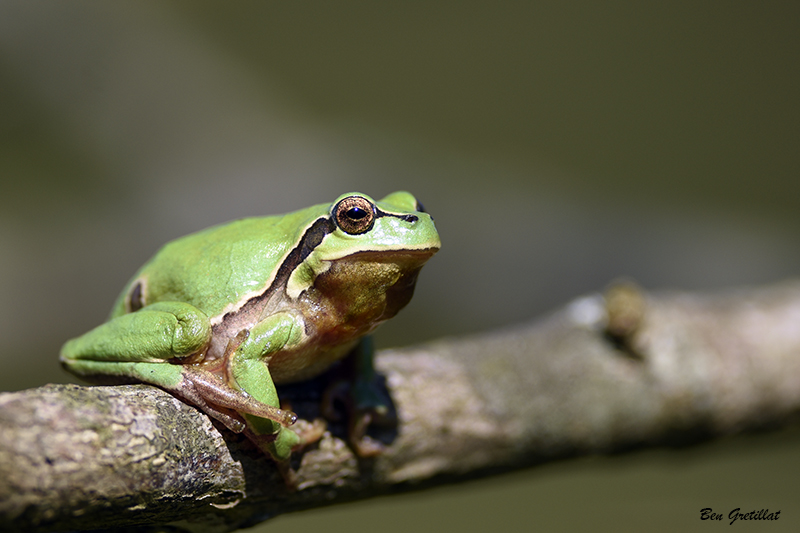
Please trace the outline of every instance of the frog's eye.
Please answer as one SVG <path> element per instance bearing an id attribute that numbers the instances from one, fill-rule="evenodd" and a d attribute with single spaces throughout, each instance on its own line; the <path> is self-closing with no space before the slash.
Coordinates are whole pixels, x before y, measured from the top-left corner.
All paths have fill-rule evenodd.
<path id="1" fill-rule="evenodd" d="M 422 203 L 418 201 L 416 203 L 416 209 L 414 209 L 418 212 L 426 213 L 426 211 Z"/>
<path id="2" fill-rule="evenodd" d="M 336 224 L 344 231 L 349 234 L 356 235 L 369 231 L 372 227 L 376 216 L 375 211 L 375 207 L 370 201 L 363 197 L 357 196 L 351 196 L 343 199 L 337 203 L 333 210 L 333 213 Z"/>

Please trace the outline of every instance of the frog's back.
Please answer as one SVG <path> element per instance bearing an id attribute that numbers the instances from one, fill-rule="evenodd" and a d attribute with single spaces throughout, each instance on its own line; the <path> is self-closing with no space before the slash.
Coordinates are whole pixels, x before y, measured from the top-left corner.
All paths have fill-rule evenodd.
<path id="1" fill-rule="evenodd" d="M 112 316 L 118 316 L 146 305 L 162 301 L 175 301 L 189 303 L 206 313 L 210 318 L 220 315 L 249 298 L 262 293 L 269 287 L 275 272 L 308 227 L 324 210 L 323 205 L 310 208 L 285 215 L 240 219 L 191 234 L 168 243 L 147 263 L 137 273 L 120 296 L 112 312 Z"/>

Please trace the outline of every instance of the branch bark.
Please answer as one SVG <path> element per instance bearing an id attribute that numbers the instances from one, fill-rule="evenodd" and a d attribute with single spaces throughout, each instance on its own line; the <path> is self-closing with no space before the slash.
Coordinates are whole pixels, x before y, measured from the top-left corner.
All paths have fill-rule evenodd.
<path id="1" fill-rule="evenodd" d="M 142 385 L 99 387 L 55 385 L 0 395 L 0 530 L 49 531 L 169 524 L 179 530 L 228 531 L 250 526 L 281 513 L 473 476 L 578 454 L 602 453 L 634 446 L 677 444 L 793 421 L 800 410 L 800 282 L 789 282 L 765 288 L 735 290 L 713 296 L 684 293 L 646 295 L 627 285 L 576 300 L 564 308 L 530 324 L 460 339 L 447 339 L 420 346 L 380 352 L 376 366 L 385 377 L 398 414 L 398 431 L 379 435 L 389 442 L 385 452 L 373 460 L 358 460 L 340 437 L 341 429 L 336 423 L 320 442 L 297 458 L 301 490 L 289 493 L 273 464 L 246 440 L 214 425 L 205 415 L 160 390 Z M 289 392 L 299 398 L 293 407 L 303 414 L 316 398 L 302 399 L 309 390 Z"/>

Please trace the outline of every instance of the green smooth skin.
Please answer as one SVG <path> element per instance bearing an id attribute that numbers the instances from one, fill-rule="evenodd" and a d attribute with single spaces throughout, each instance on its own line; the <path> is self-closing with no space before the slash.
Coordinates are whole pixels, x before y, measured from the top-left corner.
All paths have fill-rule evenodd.
<path id="1" fill-rule="evenodd" d="M 60 359 L 67 370 L 91 380 L 105 382 L 144 382 L 157 385 L 188 400 L 237 431 L 243 431 L 277 461 L 286 462 L 293 450 L 305 444 L 303 437 L 286 426 L 293 422 L 292 413 L 280 410 L 273 374 L 283 383 L 305 379 L 347 354 L 363 336 L 402 307 L 410 297 L 417 270 L 441 245 L 431 217 L 422 211 L 413 195 L 398 191 L 376 202 L 364 194 L 344 194 L 331 204 L 321 204 L 284 215 L 244 219 L 213 227 L 168 243 L 140 269 L 117 300 L 108 322 L 65 344 Z M 347 233 L 334 212 L 341 200 L 355 196 L 372 203 L 376 215 L 369 229 L 357 234 Z M 361 348 L 356 357 L 369 360 L 358 365 L 371 373 L 371 350 Z M 327 230 L 314 239 L 307 236 L 325 223 Z"/>

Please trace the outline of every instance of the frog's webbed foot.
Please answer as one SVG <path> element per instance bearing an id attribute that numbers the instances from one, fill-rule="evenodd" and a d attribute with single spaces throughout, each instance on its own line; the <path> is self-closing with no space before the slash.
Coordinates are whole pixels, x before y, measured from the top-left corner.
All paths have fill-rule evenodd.
<path id="1" fill-rule="evenodd" d="M 186 366 L 182 374 L 182 381 L 177 387 L 175 392 L 194 404 L 209 415 L 223 423 L 227 428 L 236 433 L 240 433 L 245 430 L 246 424 L 238 413 L 245 413 L 274 421 L 285 427 L 295 423 L 297 416 L 291 411 L 280 409 L 258 401 L 250 395 L 232 388 L 215 375 L 199 368 Z"/>
<path id="2" fill-rule="evenodd" d="M 381 454 L 385 448 L 382 443 L 366 434 L 370 425 L 375 424 L 385 425 L 393 423 L 394 419 L 390 415 L 390 410 L 382 392 L 376 384 L 357 379 L 355 382 L 344 380 L 333 383 L 324 393 L 321 408 L 324 416 L 331 420 L 339 420 L 340 416 L 336 411 L 335 404 L 339 403 L 345 407 L 348 422 L 347 431 L 348 442 L 358 456 L 363 458 L 374 457 Z"/>

